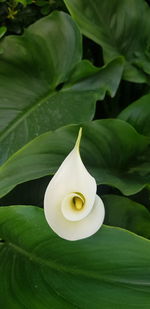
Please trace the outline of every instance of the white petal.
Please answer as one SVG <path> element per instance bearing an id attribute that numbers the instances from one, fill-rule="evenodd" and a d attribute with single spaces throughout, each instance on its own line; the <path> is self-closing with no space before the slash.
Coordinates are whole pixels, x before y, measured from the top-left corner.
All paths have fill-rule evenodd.
<path id="1" fill-rule="evenodd" d="M 70 240 L 74 240 L 84 238 L 89 236 L 93 234 L 100 227 L 104 212 L 102 207 L 103 203 L 100 199 L 97 203 L 96 192 L 96 184 L 95 180 L 88 172 L 82 162 L 79 151 L 79 147 L 81 136 L 81 128 L 75 146 L 63 162 L 58 170 L 52 179 L 47 187 L 44 199 L 44 210 L 46 219 L 51 228 L 61 237 Z M 84 205 L 80 211 L 71 206 L 72 201 L 75 196 L 80 198 Z M 100 218 L 93 218 L 95 212 L 98 217 L 100 214 Z M 90 218 L 94 221 L 93 227 L 89 219 Z M 102 212 L 102 218 L 100 213 Z M 97 206 L 99 203 L 99 207 Z"/>
<path id="2" fill-rule="evenodd" d="M 51 221 L 51 228 L 62 238 L 72 241 L 83 239 L 92 235 L 98 231 L 102 224 L 104 219 L 105 210 L 104 209 L 104 205 L 102 201 L 98 195 L 96 195 L 94 205 L 90 213 L 83 219 L 79 221 L 75 221 L 73 222 L 65 219 L 61 212 L 58 213 L 58 216 L 55 217 L 55 221 Z"/>

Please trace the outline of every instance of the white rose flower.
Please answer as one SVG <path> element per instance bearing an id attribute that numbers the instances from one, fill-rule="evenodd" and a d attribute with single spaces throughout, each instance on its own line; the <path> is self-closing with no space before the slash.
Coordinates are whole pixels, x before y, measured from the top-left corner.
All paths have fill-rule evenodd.
<path id="1" fill-rule="evenodd" d="M 82 128 L 80 128 L 77 140 L 75 145 L 73 149 L 65 159 L 52 179 L 49 184 L 46 190 L 44 200 L 44 210 L 46 219 L 48 223 L 55 233 L 61 237 L 67 240 L 77 240 L 85 238 L 90 236 L 96 232 L 101 226 L 103 222 L 105 212 L 103 203 L 100 197 L 96 193 L 96 188 L 97 188 L 95 179 L 92 177 L 86 169 L 81 159 L 79 151 L 79 147 L 82 133 Z"/>

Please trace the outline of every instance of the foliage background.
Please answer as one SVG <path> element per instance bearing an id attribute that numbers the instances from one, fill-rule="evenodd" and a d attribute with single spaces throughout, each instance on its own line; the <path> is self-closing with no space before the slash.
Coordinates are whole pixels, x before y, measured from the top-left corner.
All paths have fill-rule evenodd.
<path id="1" fill-rule="evenodd" d="M 0 288 L 0 304 L 10 309 L 16 308 L 43 309 L 51 307 L 56 308 L 99 308 L 100 304 L 104 308 L 149 308 L 150 304 L 149 294 L 150 290 L 150 265 L 149 261 L 150 245 L 150 161 L 149 157 L 150 141 L 150 88 L 149 84 L 150 66 L 150 34 L 150 18 L 149 1 L 140 0 L 134 1 L 123 0 L 121 6 L 119 0 L 95 2 L 96 11 L 92 1 L 76 0 L 57 1 L 53 0 L 33 1 L 28 0 L 14 1 L 0 0 L 0 34 L 1 38 L 0 51 L 0 98 L 1 120 L 0 150 L 1 156 L 0 179 L 1 213 L 0 217 L 1 259 L 1 276 L 3 284 Z M 98 233 L 89 239 L 70 244 L 54 235 L 45 222 L 43 215 L 43 196 L 48 183 L 73 144 L 79 127 L 82 123 L 84 133 L 81 146 L 81 154 L 86 167 L 96 179 L 98 186 L 98 193 L 104 201 L 106 212 L 105 225 Z M 26 111 L 45 96 L 45 92 L 52 94 L 43 108 L 43 113 L 39 108 L 37 113 L 31 112 L 31 119 L 26 116 L 28 134 L 24 123 L 16 125 L 18 117 L 16 111 L 26 115 Z M 111 31 L 113 39 L 107 41 L 106 37 Z M 72 16 L 61 15 L 62 11 Z M 30 125 L 35 122 L 35 129 Z M 63 68 L 61 63 L 66 63 Z M 70 60 L 70 66 L 66 65 Z"/>

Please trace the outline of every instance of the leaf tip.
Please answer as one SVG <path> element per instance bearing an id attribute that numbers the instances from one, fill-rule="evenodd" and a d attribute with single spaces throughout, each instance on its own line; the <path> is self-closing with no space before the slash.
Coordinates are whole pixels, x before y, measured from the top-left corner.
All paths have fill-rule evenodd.
<path id="1" fill-rule="evenodd" d="M 82 135 L 82 127 L 80 127 L 78 134 L 78 136 L 75 144 L 75 148 L 79 151 L 80 143 Z"/>

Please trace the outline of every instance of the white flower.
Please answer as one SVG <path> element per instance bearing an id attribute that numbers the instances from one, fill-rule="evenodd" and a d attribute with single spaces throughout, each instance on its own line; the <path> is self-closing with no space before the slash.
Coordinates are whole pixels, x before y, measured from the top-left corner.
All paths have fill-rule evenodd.
<path id="1" fill-rule="evenodd" d="M 96 182 L 94 178 L 89 174 L 82 162 L 79 151 L 80 139 L 81 141 L 82 128 L 80 128 L 77 140 L 74 148 L 65 159 L 52 179 L 47 187 L 44 199 L 44 210 L 46 219 L 51 228 L 61 237 L 68 240 L 77 240 L 88 237 L 95 233 L 101 226 L 103 222 L 104 218 L 104 206 L 102 201 L 98 195 L 96 195 Z"/>

